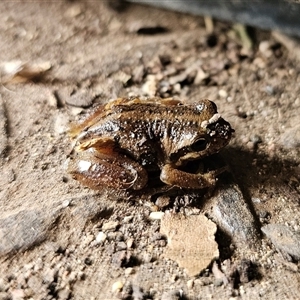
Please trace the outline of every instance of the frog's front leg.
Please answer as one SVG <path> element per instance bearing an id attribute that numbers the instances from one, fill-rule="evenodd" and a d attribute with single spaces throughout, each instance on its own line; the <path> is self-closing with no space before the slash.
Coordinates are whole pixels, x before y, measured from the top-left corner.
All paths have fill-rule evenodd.
<path id="1" fill-rule="evenodd" d="M 105 149 L 103 152 L 95 148 L 89 148 L 89 149 L 75 153 L 73 157 L 71 157 L 68 166 L 68 170 L 74 179 L 79 181 L 84 185 L 96 190 L 100 190 L 104 188 L 123 189 L 128 190 L 126 189 L 140 190 L 145 186 L 148 180 L 147 171 L 135 161 L 123 154 L 118 152 L 116 149 Z"/>
<path id="2" fill-rule="evenodd" d="M 219 169 L 207 172 L 201 173 L 190 173 L 174 168 L 171 164 L 167 164 L 162 168 L 160 176 L 161 181 L 167 184 L 183 188 L 196 189 L 201 189 L 209 187 L 213 187 L 216 183 L 216 176 L 224 172 L 228 168 L 224 167 Z"/>

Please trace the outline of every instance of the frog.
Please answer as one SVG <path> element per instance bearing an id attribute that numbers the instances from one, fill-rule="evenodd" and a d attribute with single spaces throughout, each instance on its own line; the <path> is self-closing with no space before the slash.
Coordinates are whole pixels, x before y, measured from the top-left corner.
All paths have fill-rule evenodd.
<path id="1" fill-rule="evenodd" d="M 151 184 L 155 174 L 159 177 L 159 181 L 166 186 L 172 188 L 198 190 L 215 186 L 218 175 L 227 170 L 226 166 L 210 170 L 202 169 L 200 161 L 217 153 L 229 143 L 234 131 L 229 123 L 222 118 L 215 103 L 207 99 L 203 99 L 190 103 L 170 98 L 156 98 L 142 99 L 138 97 L 131 97 L 127 98 L 117 98 L 97 107 L 82 121 L 72 125 L 69 132 L 73 144 L 68 164 L 68 171 L 74 179 L 86 186 L 95 190 L 110 189 L 132 191 L 141 191 Z M 198 166 L 195 171 L 188 171 L 191 165 Z"/>

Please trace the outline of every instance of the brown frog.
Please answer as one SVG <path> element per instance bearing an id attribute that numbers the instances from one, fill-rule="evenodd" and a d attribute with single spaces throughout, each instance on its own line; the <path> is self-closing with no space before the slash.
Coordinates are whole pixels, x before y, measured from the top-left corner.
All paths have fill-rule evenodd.
<path id="1" fill-rule="evenodd" d="M 129 190 L 140 190 L 146 187 L 152 179 L 150 174 L 159 173 L 160 181 L 169 186 L 191 189 L 200 189 L 214 186 L 217 175 L 223 172 L 225 168 L 208 171 L 189 172 L 185 166 L 192 161 L 198 161 L 218 152 L 229 143 L 233 130 L 228 122 L 221 118 L 217 111 L 216 104 L 207 99 L 191 104 L 185 104 L 178 100 L 157 98 L 145 100 L 137 98 L 119 98 L 95 109 L 92 114 L 81 123 L 73 126 L 70 132 L 71 137 L 75 138 L 75 144 L 69 161 L 68 170 L 72 177 L 88 187 L 99 190 L 106 188 Z"/>

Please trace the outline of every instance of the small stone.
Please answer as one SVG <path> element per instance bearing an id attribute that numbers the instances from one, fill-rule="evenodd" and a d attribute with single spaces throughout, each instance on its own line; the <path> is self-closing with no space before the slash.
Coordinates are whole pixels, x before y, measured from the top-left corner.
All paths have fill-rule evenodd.
<path id="1" fill-rule="evenodd" d="M 156 201 L 155 203 L 158 207 L 162 208 L 168 206 L 170 202 L 170 197 L 166 196 L 159 196 Z"/>
<path id="2" fill-rule="evenodd" d="M 68 207 L 70 205 L 70 201 L 69 200 L 65 200 L 64 202 L 63 200 L 62 207 L 64 208 Z"/>
<path id="3" fill-rule="evenodd" d="M 1 238 L 0 249 L 0 256 L 9 253 L 13 251 L 21 250 L 25 250 L 35 245 L 40 243 L 47 238 L 48 228 L 52 225 L 53 221 L 52 217 L 38 210 L 30 209 L 32 210 L 27 210 L 19 211 L 19 212 L 8 215 L 0 219 L 0 234 Z M 57 214 L 53 210 L 52 215 Z"/>
<path id="4" fill-rule="evenodd" d="M 119 242 L 118 244 L 117 242 L 116 249 L 117 251 L 126 250 L 127 248 L 127 246 L 125 242 Z"/>
<path id="5" fill-rule="evenodd" d="M 118 251 L 112 254 L 112 259 L 111 257 L 112 264 L 116 266 L 117 267 L 123 267 L 127 265 L 130 261 L 131 257 L 131 253 L 128 251 L 122 250 L 124 251 Z"/>
<path id="6" fill-rule="evenodd" d="M 163 239 L 164 237 L 161 233 L 157 232 L 156 232 L 150 237 L 149 241 L 150 239 L 150 242 L 152 242 Z"/>
<path id="7" fill-rule="evenodd" d="M 223 285 L 223 281 L 220 277 L 218 280 L 217 278 L 214 282 L 214 286 L 218 287 Z"/>
<path id="8" fill-rule="evenodd" d="M 287 149 L 291 149 L 296 148 L 300 146 L 300 124 L 297 124 L 295 119 L 295 121 L 293 124 L 294 126 L 290 128 L 287 128 L 281 136 L 281 137 L 280 141 L 282 146 Z"/>
<path id="9" fill-rule="evenodd" d="M 156 76 L 151 74 L 146 77 L 146 81 L 143 85 L 142 88 L 142 92 L 147 95 L 151 97 L 155 96 L 157 90 L 157 86 L 156 88 L 157 82 L 155 77 Z"/>
<path id="10" fill-rule="evenodd" d="M 62 300 L 66 300 L 69 299 L 70 295 L 70 290 L 66 288 L 62 288 L 64 289 L 60 289 L 57 294 L 58 297 L 57 298 Z"/>
<path id="11" fill-rule="evenodd" d="M 266 68 L 266 62 L 260 57 L 256 57 L 253 61 L 253 65 L 257 66 L 258 68 L 262 69 Z"/>
<path id="12" fill-rule="evenodd" d="M 161 297 L 161 300 L 177 300 L 181 299 L 180 294 L 178 291 L 167 291 L 163 293 Z"/>
<path id="13" fill-rule="evenodd" d="M 149 299 L 150 298 L 146 296 L 143 291 L 141 287 L 135 284 L 133 284 L 132 287 L 132 299 L 137 300 Z"/>
<path id="14" fill-rule="evenodd" d="M 72 115 L 76 116 L 80 114 L 83 110 L 84 109 L 80 107 L 76 107 L 74 106 L 73 108 L 73 106 L 69 108 L 70 111 Z"/>
<path id="15" fill-rule="evenodd" d="M 133 217 L 134 216 L 125 216 L 123 220 L 123 223 L 128 223 L 132 221 Z"/>
<path id="16" fill-rule="evenodd" d="M 291 256 L 294 260 L 299 261 L 300 259 L 300 232 L 297 232 L 289 228 L 288 226 L 280 224 L 269 224 L 261 228 L 262 232 L 271 240 L 275 247 L 285 255 L 285 258 L 289 260 Z"/>
<path id="17" fill-rule="evenodd" d="M 223 98 L 227 98 L 228 97 L 228 93 L 224 90 L 222 89 L 218 91 L 219 96 Z"/>
<path id="18" fill-rule="evenodd" d="M 24 299 L 25 296 L 24 291 L 23 289 L 15 289 L 11 291 L 12 299 L 15 300 L 19 300 Z"/>
<path id="19" fill-rule="evenodd" d="M 134 239 L 133 238 L 129 238 L 126 243 L 127 245 L 128 250 L 130 248 L 132 248 L 134 241 Z"/>
<path id="20" fill-rule="evenodd" d="M 82 13 L 82 10 L 81 5 L 77 4 L 73 4 L 75 5 L 70 6 L 65 13 L 66 18 L 67 17 L 74 18 L 78 16 Z"/>
<path id="21" fill-rule="evenodd" d="M 161 220 L 165 213 L 160 211 L 156 212 L 151 212 L 149 216 L 149 219 L 152 220 Z"/>
<path id="22" fill-rule="evenodd" d="M 68 121 L 64 113 L 59 112 L 55 115 L 54 124 L 54 130 L 57 135 L 58 135 L 62 134 L 66 132 L 68 127 Z"/>
<path id="23" fill-rule="evenodd" d="M 94 100 L 97 96 L 97 94 L 93 94 L 95 93 L 88 89 L 81 89 L 77 91 L 68 98 L 66 99 L 66 103 L 73 106 L 83 108 L 91 106 Z"/>
<path id="24" fill-rule="evenodd" d="M 194 81 L 194 84 L 197 85 L 201 83 L 201 82 L 209 77 L 210 76 L 201 69 L 203 68 L 199 68 L 197 71 Z"/>
<path id="25" fill-rule="evenodd" d="M 118 292 L 120 292 L 122 289 L 124 285 L 121 281 L 116 281 L 118 282 L 113 283 L 112 287 L 112 291 L 113 293 Z"/>
<path id="26" fill-rule="evenodd" d="M 42 279 L 45 285 L 46 284 L 51 284 L 54 280 L 54 278 L 56 274 L 55 275 L 56 271 L 53 269 L 47 269 L 42 278 Z"/>
<path id="27" fill-rule="evenodd" d="M 134 273 L 134 269 L 131 267 L 129 267 L 125 269 L 125 276 L 127 277 L 132 274 Z"/>
<path id="28" fill-rule="evenodd" d="M 43 284 L 42 279 L 41 279 L 36 276 L 32 276 L 28 278 L 27 285 L 36 293 L 38 293 L 43 288 Z"/>
<path id="29" fill-rule="evenodd" d="M 11 299 L 11 294 L 4 292 L 0 292 L 0 300 L 11 300 L 12 298 Z"/>
<path id="30" fill-rule="evenodd" d="M 237 266 L 237 270 L 239 274 L 239 279 L 241 283 L 247 283 L 253 279 L 254 275 L 254 267 L 251 261 L 251 260 L 246 259 L 242 259 L 240 263 Z"/>
<path id="31" fill-rule="evenodd" d="M 190 280 L 188 280 L 187 283 L 187 287 L 188 289 L 192 289 L 194 285 L 194 280 L 192 279 Z"/>
<path id="32" fill-rule="evenodd" d="M 253 248 L 257 247 L 257 243 L 259 242 L 258 236 L 259 236 L 255 220 L 242 193 L 240 189 L 237 185 L 233 184 L 223 185 L 221 189 L 217 189 L 214 195 L 211 199 L 211 201 L 217 201 L 213 208 L 211 215 L 219 227 L 232 238 L 233 243 L 242 247 L 247 246 Z"/>
<path id="33" fill-rule="evenodd" d="M 99 244 L 105 243 L 103 242 L 106 240 L 107 236 L 106 234 L 101 231 L 101 232 L 98 233 L 96 237 L 96 242 Z"/>
<path id="34" fill-rule="evenodd" d="M 105 231 L 115 231 L 117 227 L 119 224 L 119 222 L 117 221 L 110 221 L 108 222 L 103 224 L 102 226 L 102 230 Z"/>
<path id="35" fill-rule="evenodd" d="M 144 65 L 139 65 L 133 69 L 132 76 L 132 81 L 136 83 L 141 83 L 143 79 L 145 72 Z"/>
<path id="36" fill-rule="evenodd" d="M 147 252 L 146 251 L 143 255 L 143 262 L 146 263 L 150 263 L 152 261 L 153 257 L 151 253 Z"/>
<path id="37" fill-rule="evenodd" d="M 264 52 L 270 48 L 270 41 L 268 40 L 264 40 L 260 42 L 259 45 L 259 51 L 263 53 Z"/>
<path id="38" fill-rule="evenodd" d="M 272 56 L 271 44 L 269 40 L 263 40 L 265 41 L 261 41 L 259 45 L 259 50 L 264 56 L 268 58 Z"/>
<path id="39" fill-rule="evenodd" d="M 47 98 L 49 106 L 57 108 L 57 102 L 58 102 L 56 97 L 55 94 L 56 93 L 51 92 L 50 94 L 50 91 Z"/>

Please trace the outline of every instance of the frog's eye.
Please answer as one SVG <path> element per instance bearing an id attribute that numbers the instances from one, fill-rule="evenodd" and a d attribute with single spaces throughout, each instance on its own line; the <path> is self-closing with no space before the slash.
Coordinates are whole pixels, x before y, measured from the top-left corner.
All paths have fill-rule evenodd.
<path id="1" fill-rule="evenodd" d="M 204 138 L 200 138 L 202 139 L 199 139 L 190 146 L 190 147 L 193 151 L 198 152 L 205 150 L 207 146 L 207 142 Z"/>

